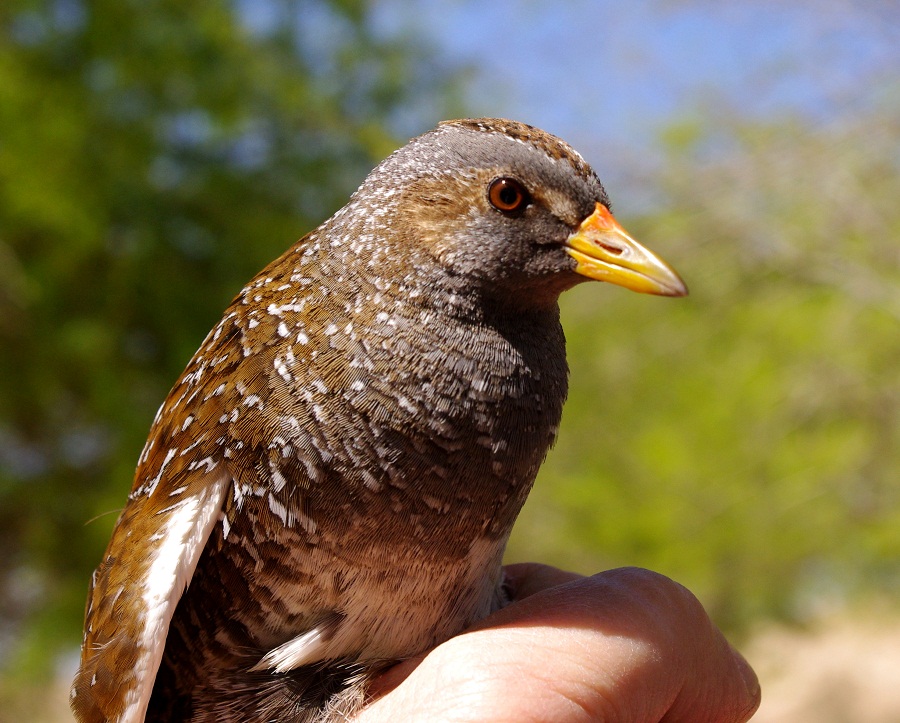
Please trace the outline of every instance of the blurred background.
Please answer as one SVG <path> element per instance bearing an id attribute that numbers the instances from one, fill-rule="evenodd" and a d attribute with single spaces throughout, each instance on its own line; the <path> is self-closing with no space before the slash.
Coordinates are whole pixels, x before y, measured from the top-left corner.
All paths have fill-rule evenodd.
<path id="1" fill-rule="evenodd" d="M 888 0 L 567 2 L 444 0 L 3 0 L 0 20 L 0 721 L 68 721 L 66 690 L 76 662 L 87 584 L 130 486 L 133 469 L 156 408 L 227 302 L 258 269 L 339 207 L 371 167 L 397 146 L 448 116 L 507 116 L 538 125 L 570 141 L 598 171 L 626 228 L 678 268 L 692 289 L 686 300 L 648 298 L 597 285 L 579 287 L 563 299 L 572 383 L 561 432 L 512 538 L 509 560 L 541 560 L 587 573 L 623 564 L 651 567 L 688 585 L 760 671 L 765 693 L 758 721 L 900 721 L 900 110 L 900 5 Z"/>

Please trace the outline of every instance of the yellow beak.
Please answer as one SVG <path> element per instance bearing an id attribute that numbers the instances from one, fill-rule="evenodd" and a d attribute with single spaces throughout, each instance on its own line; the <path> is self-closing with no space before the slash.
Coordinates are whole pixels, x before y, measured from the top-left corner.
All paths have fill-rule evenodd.
<path id="1" fill-rule="evenodd" d="M 680 276 L 665 262 L 628 235 L 604 205 L 597 203 L 595 211 L 583 221 L 576 232 L 565 243 L 567 253 L 577 261 L 576 272 L 591 279 L 612 283 L 638 292 L 668 296 L 685 296 L 689 291 Z"/>

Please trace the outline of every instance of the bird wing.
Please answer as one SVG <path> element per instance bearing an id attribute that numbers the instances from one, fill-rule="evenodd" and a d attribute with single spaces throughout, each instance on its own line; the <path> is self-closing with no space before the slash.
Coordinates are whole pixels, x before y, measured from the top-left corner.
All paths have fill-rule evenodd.
<path id="1" fill-rule="evenodd" d="M 191 578 L 212 529 L 219 517 L 225 495 L 231 480 L 225 469 L 217 466 L 191 479 L 190 490 L 174 496 L 156 497 L 156 493 L 133 498 L 121 515 L 102 562 L 93 575 L 87 606 L 81 665 L 72 689 L 73 707 L 81 721 L 117 721 L 127 723 L 143 721 L 162 657 L 169 625 L 178 602 Z"/>
<path id="2" fill-rule="evenodd" d="M 223 456 L 218 421 L 228 401 L 222 382 L 243 360 L 239 335 L 227 317 L 212 331 L 160 408 L 139 461 L 129 501 L 116 524 L 104 558 L 93 576 L 86 609 L 81 665 L 71 690 L 71 706 L 82 723 L 106 721 L 129 723 L 143 721 L 165 647 L 168 630 L 177 605 L 191 579 L 215 523 L 222 518 L 223 502 L 234 481 Z"/>
<path id="3" fill-rule="evenodd" d="M 120 516 L 101 564 L 94 573 L 86 611 L 81 665 L 72 689 L 72 707 L 81 722 L 110 721 L 125 723 L 144 720 L 176 606 L 192 577 L 215 524 L 221 519 L 228 530 L 224 507 L 230 490 L 238 505 L 245 487 L 239 481 L 257 467 L 250 459 L 255 451 L 278 443 L 283 407 L 292 399 L 292 377 L 276 343 L 287 329 L 280 306 L 260 317 L 244 317 L 234 309 L 243 305 L 245 295 L 259 290 L 260 283 L 250 283 L 206 339 L 159 410 L 138 465 L 129 502 Z M 286 483 L 271 464 L 273 490 Z M 302 424 L 289 414 L 287 421 Z"/>

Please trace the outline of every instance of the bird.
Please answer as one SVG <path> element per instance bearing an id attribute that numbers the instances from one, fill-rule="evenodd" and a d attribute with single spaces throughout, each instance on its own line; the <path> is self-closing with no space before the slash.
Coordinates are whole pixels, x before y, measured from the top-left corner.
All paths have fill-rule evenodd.
<path id="1" fill-rule="evenodd" d="M 155 417 L 125 506 L 90 584 L 79 668 L 69 698 L 80 723 L 156 721 L 279 721 L 311 723 L 346 719 L 366 703 L 366 684 L 388 665 L 430 649 L 506 604 L 501 564 L 509 533 L 557 433 L 569 381 L 558 300 L 561 293 L 587 280 L 602 281 L 644 293 L 677 297 L 688 293 L 683 280 L 667 263 L 629 236 L 611 213 L 609 197 L 593 169 L 568 143 L 531 125 L 498 117 L 444 121 L 391 154 L 371 171 L 346 205 L 267 266 L 240 291 L 185 368 Z"/>

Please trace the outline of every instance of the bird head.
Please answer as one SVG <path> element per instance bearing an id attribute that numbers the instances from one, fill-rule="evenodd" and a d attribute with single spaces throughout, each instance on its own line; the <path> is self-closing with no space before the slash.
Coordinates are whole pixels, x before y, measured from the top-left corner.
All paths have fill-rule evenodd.
<path id="1" fill-rule="evenodd" d="M 412 252 L 422 274 L 433 264 L 468 291 L 515 303 L 519 307 L 555 303 L 561 292 L 585 280 L 599 280 L 645 293 L 680 297 L 688 292 L 684 282 L 668 264 L 628 235 L 611 214 L 608 196 L 593 170 L 574 149 L 558 138 L 525 124 L 501 119 L 471 119 L 442 122 L 436 129 L 416 138 L 383 162 L 368 178 L 358 193 L 383 201 L 385 187 L 395 199 L 394 216 L 400 242 L 414 247 L 395 250 L 404 254 Z"/>

